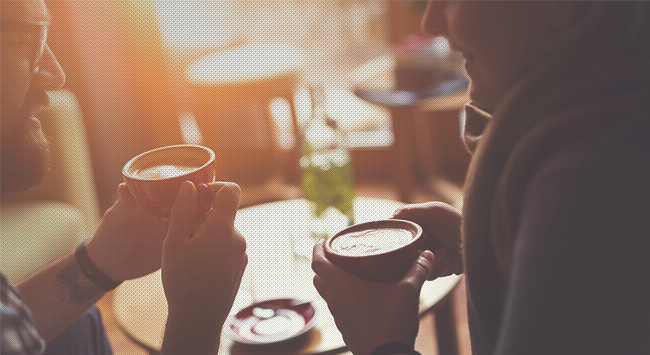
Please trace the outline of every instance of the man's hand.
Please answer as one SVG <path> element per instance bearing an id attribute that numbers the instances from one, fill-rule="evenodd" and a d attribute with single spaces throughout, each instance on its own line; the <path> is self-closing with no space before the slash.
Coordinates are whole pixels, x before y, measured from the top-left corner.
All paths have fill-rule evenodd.
<path id="1" fill-rule="evenodd" d="M 463 265 L 460 234 L 461 214 L 459 210 L 447 204 L 439 202 L 426 202 L 428 203 L 406 205 L 395 212 L 392 218 L 409 220 L 418 224 L 423 228 L 423 231 L 427 238 L 424 243 L 424 249 L 432 251 L 436 258 L 432 271 L 427 280 L 433 280 L 439 277 L 463 273 Z"/>
<path id="2" fill-rule="evenodd" d="M 405 276 L 398 283 L 384 284 L 365 281 L 341 269 L 329 261 L 324 253 L 324 239 L 314 245 L 312 268 L 316 274 L 313 281 L 318 292 L 326 301 L 347 346 L 356 355 L 368 355 L 381 346 L 389 343 L 398 342 L 413 346 L 418 331 L 419 321 L 419 298 L 421 287 L 431 272 L 434 262 L 434 255 L 429 251 L 423 252 L 413 264 Z"/>
<path id="3" fill-rule="evenodd" d="M 89 256 L 95 265 L 108 276 L 114 280 L 119 281 L 131 279 L 146 275 L 160 268 L 162 244 L 167 231 L 168 221 L 150 214 L 139 205 L 131 194 L 126 184 L 122 183 L 118 186 L 119 197 L 113 206 L 105 213 L 95 234 L 88 242 L 86 247 Z"/>
<path id="4" fill-rule="evenodd" d="M 158 270 L 161 266 L 162 245 L 167 232 L 169 221 L 151 214 L 139 205 L 131 194 L 126 184 L 122 183 L 118 187 L 119 198 L 111 208 L 105 213 L 95 234 L 92 239 L 88 241 L 86 248 L 92 261 L 101 271 L 114 280 L 119 281 L 137 278 Z M 213 195 L 225 184 L 220 182 L 207 184 Z M 198 226 L 201 217 L 193 224 Z"/>
<path id="5" fill-rule="evenodd" d="M 216 192 L 213 203 L 214 209 L 197 225 L 196 219 L 197 199 L 195 186 L 190 182 L 184 182 L 172 210 L 168 232 L 163 244 L 161 273 L 163 285 L 168 304 L 169 313 L 163 346 L 163 353 L 193 354 L 216 353 L 221 329 L 233 304 L 248 258 L 246 252 L 246 242 L 233 226 L 240 199 L 240 189 L 236 184 L 226 183 Z"/>

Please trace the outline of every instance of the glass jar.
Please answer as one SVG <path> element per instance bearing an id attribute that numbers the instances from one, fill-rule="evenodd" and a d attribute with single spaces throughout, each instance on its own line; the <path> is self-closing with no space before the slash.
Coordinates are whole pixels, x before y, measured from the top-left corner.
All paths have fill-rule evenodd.
<path id="1" fill-rule="evenodd" d="M 314 241 L 322 238 L 326 238 L 346 227 L 354 224 L 354 217 L 353 204 L 355 195 L 354 191 L 352 163 L 347 143 L 347 134 L 337 123 L 334 119 L 328 116 L 325 107 L 325 93 L 322 87 L 310 88 L 312 100 L 312 115 L 302 129 L 302 156 L 300 160 L 301 174 L 301 186 L 304 197 L 310 202 L 311 214 L 309 225 L 311 244 L 308 251 L 310 256 Z M 306 250 L 299 254 L 306 254 Z"/>

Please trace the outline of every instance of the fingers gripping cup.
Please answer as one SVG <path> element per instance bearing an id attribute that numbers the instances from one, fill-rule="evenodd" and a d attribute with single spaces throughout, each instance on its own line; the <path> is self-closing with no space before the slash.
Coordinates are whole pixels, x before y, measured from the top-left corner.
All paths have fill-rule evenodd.
<path id="1" fill-rule="evenodd" d="M 211 198 L 205 198 L 211 194 L 206 184 L 215 181 L 215 154 L 211 149 L 197 145 L 175 145 L 155 149 L 138 155 L 125 164 L 122 173 L 125 181 L 136 201 L 148 211 L 157 216 L 164 218 L 169 218 L 171 209 L 175 201 L 181 185 L 184 181 L 192 181 L 196 186 L 199 205 L 199 213 L 207 213 L 211 207 Z"/>
<path id="2" fill-rule="evenodd" d="M 380 283 L 391 283 L 396 282 L 404 276 L 412 264 L 423 250 L 422 228 L 415 223 L 406 220 L 388 219 L 357 224 L 342 230 L 328 239 L 325 246 L 325 253 L 329 260 L 348 272 L 368 281 Z"/>

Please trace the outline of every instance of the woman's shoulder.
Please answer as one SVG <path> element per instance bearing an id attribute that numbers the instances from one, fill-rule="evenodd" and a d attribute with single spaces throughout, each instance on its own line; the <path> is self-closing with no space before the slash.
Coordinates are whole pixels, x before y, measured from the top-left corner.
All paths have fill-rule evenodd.
<path id="1" fill-rule="evenodd" d="M 581 184 L 592 182 L 605 183 L 614 183 L 621 180 L 645 182 L 650 180 L 638 180 L 637 178 L 650 173 L 650 133 L 634 124 L 623 124 L 619 126 L 614 125 L 600 132 L 583 136 L 560 147 L 545 158 L 537 168 L 531 181 L 552 178 L 561 178 Z"/>
<path id="2" fill-rule="evenodd" d="M 624 229 L 629 236 L 644 229 L 649 233 L 647 218 L 650 214 L 650 140 L 628 127 L 610 131 L 585 138 L 567 145 L 547 157 L 535 170 L 522 197 L 520 209 L 523 218 L 550 218 L 546 223 L 556 221 L 575 230 L 586 228 L 599 235 L 606 231 L 619 234 L 623 239 Z"/>

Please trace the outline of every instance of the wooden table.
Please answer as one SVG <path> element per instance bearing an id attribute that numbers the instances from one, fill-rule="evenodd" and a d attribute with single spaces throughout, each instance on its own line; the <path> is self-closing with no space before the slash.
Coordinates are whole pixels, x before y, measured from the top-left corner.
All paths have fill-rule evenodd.
<path id="1" fill-rule="evenodd" d="M 307 223 L 309 212 L 308 202 L 302 199 L 296 199 L 257 205 L 239 210 L 235 222 L 236 227 L 246 239 L 249 262 L 243 277 L 240 292 L 233 307 L 233 313 L 255 301 L 287 297 L 313 301 L 318 319 L 314 328 L 301 337 L 279 344 L 264 346 L 248 346 L 236 343 L 223 332 L 219 354 L 334 354 L 343 352 L 347 349 L 324 300 L 319 296 L 312 283 L 313 274 L 309 259 L 293 255 L 293 244 L 302 240 L 307 236 Z M 115 292 L 114 309 L 118 324 L 129 337 L 141 345 L 152 350 L 159 350 L 162 344 L 167 308 L 159 271 L 150 275 L 123 283 Z M 388 218 L 402 204 L 395 201 L 370 198 L 355 198 L 355 222 L 360 222 Z M 452 291 L 460 280 L 460 276 L 450 276 L 425 283 L 421 295 L 421 313 L 428 311 Z"/>

